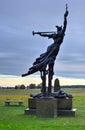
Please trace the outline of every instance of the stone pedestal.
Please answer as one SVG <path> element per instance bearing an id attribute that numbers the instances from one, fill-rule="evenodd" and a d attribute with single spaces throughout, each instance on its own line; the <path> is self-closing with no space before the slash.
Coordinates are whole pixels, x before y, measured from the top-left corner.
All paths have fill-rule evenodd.
<path id="1" fill-rule="evenodd" d="M 29 109 L 36 109 L 36 98 L 32 98 L 28 99 L 28 105 Z"/>
<path id="2" fill-rule="evenodd" d="M 24 114 L 29 115 L 36 115 L 36 98 L 29 98 L 28 101 L 28 108 L 24 110 Z"/>
<path id="3" fill-rule="evenodd" d="M 57 115 L 57 106 L 56 99 L 52 98 L 39 98 L 41 99 L 37 99 L 36 102 L 36 115 L 39 117 L 56 117 Z"/>
<path id="4" fill-rule="evenodd" d="M 64 98 L 57 98 L 57 104 L 58 108 L 57 106 L 58 114 L 58 116 L 75 116 L 76 109 L 73 109 L 72 106 L 72 98 L 66 97 Z"/>
<path id="5" fill-rule="evenodd" d="M 50 117 L 65 116 L 75 116 L 76 109 L 73 109 L 72 104 L 72 98 L 66 97 L 64 98 L 32 98 L 28 99 L 28 108 L 24 110 L 24 113 L 27 115 L 35 115 L 39 117 Z"/>
<path id="6" fill-rule="evenodd" d="M 57 100 L 56 104 L 57 102 L 57 109 L 60 110 L 71 110 L 72 108 L 72 98 L 64 97 L 66 98 L 59 98 L 55 99 Z"/>

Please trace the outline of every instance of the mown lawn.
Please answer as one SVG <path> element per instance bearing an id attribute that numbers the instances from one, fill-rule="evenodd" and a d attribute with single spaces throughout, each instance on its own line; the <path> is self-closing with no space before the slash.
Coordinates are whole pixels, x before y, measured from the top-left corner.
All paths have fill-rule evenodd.
<path id="1" fill-rule="evenodd" d="M 28 104 L 27 105 L 27 100 L 29 96 L 27 94 L 29 90 L 24 90 L 22 94 L 20 96 L 21 90 L 16 93 L 15 92 L 17 91 L 9 90 L 4 90 L 6 91 L 5 93 L 3 89 L 1 93 L 0 91 L 0 130 L 84 130 L 85 128 L 85 89 L 67 89 L 66 91 L 74 96 L 73 101 L 73 107 L 77 109 L 75 117 L 65 117 L 47 118 L 39 118 L 33 115 L 33 116 L 24 115 L 24 109 L 27 108 Z M 5 96 L 9 96 L 9 98 L 14 98 L 18 99 L 20 98 L 24 100 L 24 106 L 10 106 L 8 107 L 4 106 L 4 102 L 5 98 L 8 98 Z M 34 93 L 37 93 L 36 89 Z M 34 89 L 32 92 L 33 93 Z"/>

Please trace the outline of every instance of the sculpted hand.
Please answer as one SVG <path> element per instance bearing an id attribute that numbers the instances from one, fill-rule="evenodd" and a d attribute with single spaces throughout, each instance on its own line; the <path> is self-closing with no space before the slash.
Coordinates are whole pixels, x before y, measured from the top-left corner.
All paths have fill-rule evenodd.
<path id="1" fill-rule="evenodd" d="M 66 11 L 64 15 L 64 17 L 67 17 L 69 12 L 68 11 L 68 7 L 66 3 Z"/>

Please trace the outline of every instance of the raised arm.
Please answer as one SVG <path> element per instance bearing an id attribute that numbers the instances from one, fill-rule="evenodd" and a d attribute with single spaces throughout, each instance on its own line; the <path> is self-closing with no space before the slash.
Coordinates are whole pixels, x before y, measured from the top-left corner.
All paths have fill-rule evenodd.
<path id="1" fill-rule="evenodd" d="M 68 7 L 66 3 L 66 10 L 64 15 L 64 19 L 63 28 L 63 32 L 62 30 L 63 34 L 64 34 L 66 30 L 67 22 L 68 11 Z"/>

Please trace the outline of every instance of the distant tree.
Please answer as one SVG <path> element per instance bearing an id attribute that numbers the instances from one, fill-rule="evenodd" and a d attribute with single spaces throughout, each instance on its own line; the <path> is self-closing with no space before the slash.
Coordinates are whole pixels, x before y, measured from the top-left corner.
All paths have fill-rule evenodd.
<path id="1" fill-rule="evenodd" d="M 29 86 L 27 86 L 27 89 L 29 89 Z"/>
<path id="2" fill-rule="evenodd" d="M 23 83 L 21 86 L 20 84 L 20 89 L 25 89 L 25 85 Z"/>
<path id="3" fill-rule="evenodd" d="M 19 86 L 17 85 L 16 84 L 15 89 L 19 89 Z"/>
<path id="4" fill-rule="evenodd" d="M 59 80 L 57 77 L 54 82 L 54 92 L 58 91 L 60 89 L 60 85 Z"/>
<path id="5" fill-rule="evenodd" d="M 35 89 L 36 88 L 36 84 L 30 84 L 29 87 L 31 89 Z"/>
<path id="6" fill-rule="evenodd" d="M 41 83 L 37 85 L 37 88 L 40 89 L 42 88 L 42 83 Z"/>

